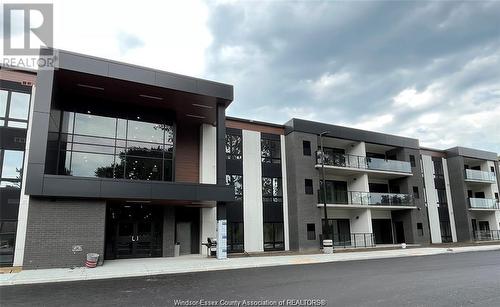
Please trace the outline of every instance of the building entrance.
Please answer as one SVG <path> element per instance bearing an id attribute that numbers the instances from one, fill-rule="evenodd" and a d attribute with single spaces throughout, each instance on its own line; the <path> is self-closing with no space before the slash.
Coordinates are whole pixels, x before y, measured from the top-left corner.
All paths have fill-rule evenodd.
<path id="1" fill-rule="evenodd" d="M 108 205 L 106 232 L 106 259 L 122 259 L 131 258 L 158 257 L 162 257 L 162 231 L 163 211 L 161 207 L 150 205 L 139 205 L 117 204 L 115 205 Z"/>

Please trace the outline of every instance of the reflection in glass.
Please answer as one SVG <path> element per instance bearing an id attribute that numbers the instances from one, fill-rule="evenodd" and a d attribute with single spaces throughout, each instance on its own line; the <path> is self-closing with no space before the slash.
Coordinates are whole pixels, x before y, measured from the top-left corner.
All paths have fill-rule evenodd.
<path id="1" fill-rule="evenodd" d="M 24 151 L 6 150 L 4 152 L 4 156 L 1 175 L 1 178 L 10 179 L 21 179 L 22 171 L 23 157 Z"/>
<path id="2" fill-rule="evenodd" d="M 127 168 L 126 177 L 128 179 L 153 180 L 161 180 L 161 176 L 162 160 L 158 159 L 154 159 L 134 157 L 127 157 L 126 162 L 126 170 Z"/>
<path id="3" fill-rule="evenodd" d="M 0 117 L 5 117 L 7 102 L 8 96 L 8 92 L 4 90 L 0 90 Z"/>
<path id="4" fill-rule="evenodd" d="M 243 176 L 239 175 L 226 175 L 226 185 L 232 185 L 234 186 L 235 198 L 240 201 L 243 197 Z"/>
<path id="5" fill-rule="evenodd" d="M 103 166 L 113 165 L 114 161 L 114 155 L 108 155 L 88 153 L 73 152 L 71 159 L 71 175 L 75 176 L 92 177 L 112 177 L 112 172 L 104 172 L 100 171 Z"/>
<path id="6" fill-rule="evenodd" d="M 10 104 L 9 117 L 11 118 L 27 120 L 29 111 L 30 94 L 15 92 L 11 92 Z"/>
<path id="7" fill-rule="evenodd" d="M 100 116 L 88 114 L 75 113 L 74 133 L 77 134 L 114 138 L 116 129 L 116 119 L 107 117 Z"/>
<path id="8" fill-rule="evenodd" d="M 145 122 L 141 122 L 132 120 L 128 120 L 128 132 L 127 137 L 129 140 L 138 141 L 152 142 L 159 143 L 163 143 L 163 138 L 164 130 L 161 124 L 156 124 Z"/>
<path id="9" fill-rule="evenodd" d="M 27 127 L 27 123 L 25 122 L 21 122 L 9 120 L 8 123 L 8 127 L 21 128 L 26 129 Z"/>
<path id="10" fill-rule="evenodd" d="M 60 163 L 65 168 L 59 167 L 59 173 L 76 176 L 135 179 L 144 180 L 156 180 L 171 181 L 173 176 L 173 165 L 172 167 L 174 133 L 173 126 L 165 124 L 156 124 L 116 118 L 110 118 L 92 114 L 65 112 L 62 119 L 68 123 L 63 125 L 62 131 L 71 131 L 72 119 L 74 113 L 74 134 L 61 133 L 59 147 L 63 151 L 60 156 Z"/>

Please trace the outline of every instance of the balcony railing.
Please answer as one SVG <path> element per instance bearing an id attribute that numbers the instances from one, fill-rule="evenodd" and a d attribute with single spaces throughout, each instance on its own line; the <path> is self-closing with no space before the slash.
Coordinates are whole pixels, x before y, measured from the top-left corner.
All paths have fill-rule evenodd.
<path id="1" fill-rule="evenodd" d="M 334 234 L 332 239 L 334 247 L 349 248 L 358 248 L 375 247 L 375 235 L 372 233 L 351 233 L 349 234 Z M 320 235 L 320 248 L 323 248 L 322 244 L 323 240 L 322 235 Z"/>
<path id="2" fill-rule="evenodd" d="M 402 172 L 407 173 L 411 173 L 411 163 L 404 161 L 390 160 L 353 155 L 348 154 L 336 153 L 332 154 L 326 153 L 324 155 L 324 164 L 328 166 L 347 167 L 352 168 L 365 169 L 385 171 Z M 316 162 L 319 166 L 321 163 L 321 151 L 316 151 Z"/>
<path id="3" fill-rule="evenodd" d="M 414 206 L 414 200 L 412 196 L 413 195 L 397 193 L 377 193 L 369 192 L 347 191 L 327 191 L 326 200 L 326 204 L 342 204 L 359 205 L 382 206 Z M 324 200 L 323 189 L 318 189 L 318 203 L 324 203 L 323 198 Z"/>
<path id="4" fill-rule="evenodd" d="M 466 180 L 475 181 L 486 182 L 490 182 L 494 183 L 496 181 L 496 177 L 494 172 L 489 172 L 477 170 L 469 169 L 465 169 L 465 178 Z"/>
<path id="5" fill-rule="evenodd" d="M 494 199 L 484 198 L 469 198 L 469 204 L 470 208 L 477 209 L 500 209 L 500 206 L 498 200 Z"/>
<path id="6" fill-rule="evenodd" d="M 485 241 L 500 240 L 500 230 L 481 230 L 477 231 L 474 231 L 473 233 L 473 237 L 475 241 Z"/>

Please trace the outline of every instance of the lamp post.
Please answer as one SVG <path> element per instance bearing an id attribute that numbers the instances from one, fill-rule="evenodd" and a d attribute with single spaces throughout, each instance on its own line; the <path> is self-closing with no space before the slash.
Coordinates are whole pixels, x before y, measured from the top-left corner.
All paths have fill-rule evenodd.
<path id="1" fill-rule="evenodd" d="M 327 194 L 326 190 L 325 171 L 325 166 L 324 168 L 325 160 L 325 156 L 323 142 L 323 136 L 329 132 L 325 131 L 319 134 L 320 140 L 320 153 L 321 161 L 322 179 L 323 201 L 324 216 L 323 231 L 323 245 L 325 250 L 325 240 L 329 239 L 328 215 L 327 212 Z M 332 243 L 331 247 L 333 251 L 333 241 L 329 241 Z"/>

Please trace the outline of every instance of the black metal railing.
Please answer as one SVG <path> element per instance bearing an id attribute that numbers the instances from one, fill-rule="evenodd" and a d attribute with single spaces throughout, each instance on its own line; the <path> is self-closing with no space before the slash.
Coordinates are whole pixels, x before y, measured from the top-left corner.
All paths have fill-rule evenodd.
<path id="1" fill-rule="evenodd" d="M 351 233 L 346 235 L 338 234 L 334 234 L 332 238 L 333 243 L 334 247 L 345 248 L 358 248 L 375 247 L 375 235 L 372 233 Z M 321 233 L 320 236 L 320 246 L 322 249 L 323 239 Z"/>
<path id="2" fill-rule="evenodd" d="M 326 200 L 326 204 L 343 204 L 381 206 L 414 206 L 414 199 L 412 195 L 399 193 L 381 193 L 369 192 L 347 191 L 327 191 Z M 324 198 L 323 189 L 318 189 L 318 203 L 324 203 Z"/>
<path id="3" fill-rule="evenodd" d="M 487 241 L 500 240 L 500 230 L 481 230 L 477 231 L 474 231 L 473 233 L 473 237 L 475 241 Z"/>
<path id="4" fill-rule="evenodd" d="M 397 172 L 412 173 L 410 162 L 404 161 L 384 159 L 339 153 L 327 153 L 321 154 L 321 151 L 316 151 L 316 165 L 322 165 L 322 157 L 324 157 L 324 164 L 328 166 L 346 167 L 353 168 L 377 170 Z"/>

